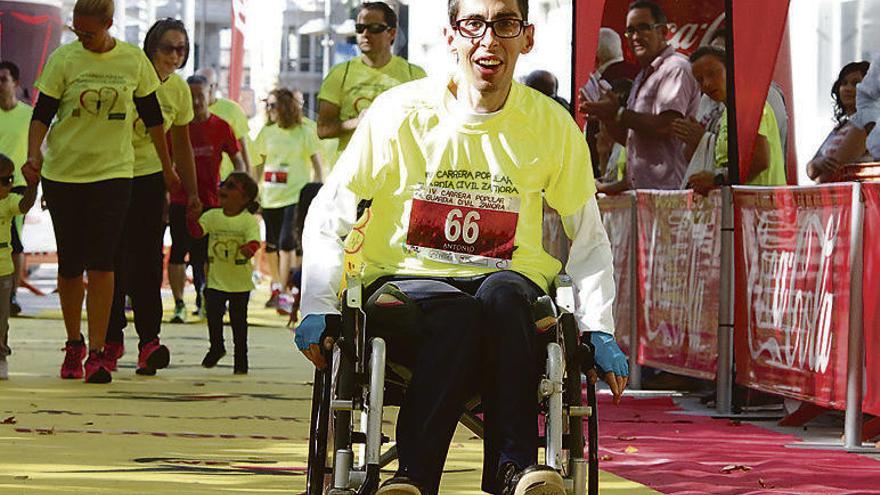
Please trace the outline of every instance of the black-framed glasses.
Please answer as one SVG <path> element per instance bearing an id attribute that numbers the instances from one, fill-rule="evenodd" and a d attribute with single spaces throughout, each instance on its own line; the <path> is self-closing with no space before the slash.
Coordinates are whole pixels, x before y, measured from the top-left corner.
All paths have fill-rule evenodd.
<path id="1" fill-rule="evenodd" d="M 175 45 L 163 43 L 158 45 L 158 50 L 164 54 L 169 55 L 176 52 L 181 57 L 185 56 L 188 50 L 188 46 L 186 44 L 180 45 Z"/>
<path id="2" fill-rule="evenodd" d="M 525 20 L 516 18 L 503 18 L 490 21 L 478 18 L 466 18 L 455 21 L 453 28 L 466 38 L 479 38 L 483 37 L 488 29 L 492 29 L 495 36 L 499 38 L 514 38 L 520 35 L 525 27 L 529 25 Z"/>
<path id="3" fill-rule="evenodd" d="M 631 26 L 627 26 L 624 32 L 624 35 L 629 38 L 632 38 L 636 33 L 643 34 L 647 33 L 657 28 L 662 26 L 666 26 L 666 24 L 660 23 L 651 24 L 647 23 L 642 23 Z"/>
<path id="4" fill-rule="evenodd" d="M 275 102 L 266 102 L 266 108 L 271 110 L 274 109 L 278 107 L 278 104 Z"/>
<path id="5" fill-rule="evenodd" d="M 380 23 L 370 23 L 366 24 L 362 23 L 355 23 L 355 30 L 357 34 L 362 34 L 366 31 L 372 34 L 378 34 L 390 29 L 390 26 Z"/>
<path id="6" fill-rule="evenodd" d="M 5 176 L 0 176 L 0 186 L 7 187 L 12 185 L 14 181 L 14 175 L 7 175 Z"/>

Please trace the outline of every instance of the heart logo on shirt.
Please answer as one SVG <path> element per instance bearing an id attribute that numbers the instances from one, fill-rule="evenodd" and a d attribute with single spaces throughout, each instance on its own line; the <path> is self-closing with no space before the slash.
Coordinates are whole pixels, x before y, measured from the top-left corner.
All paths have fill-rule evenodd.
<path id="1" fill-rule="evenodd" d="M 239 253 L 239 243 L 234 240 L 228 240 L 224 241 L 218 241 L 212 242 L 212 252 L 216 260 L 231 261 L 235 259 Z"/>
<path id="2" fill-rule="evenodd" d="M 90 89 L 83 91 L 80 95 L 80 102 L 81 108 L 92 115 L 99 116 L 102 112 L 109 113 L 115 106 L 118 100 L 119 95 L 117 89 L 110 87 L 103 87 L 99 89 Z"/>
<path id="3" fill-rule="evenodd" d="M 363 96 L 358 98 L 353 102 L 353 106 L 355 113 L 359 115 L 362 111 L 367 109 L 371 105 L 373 100 L 371 98 L 363 97 Z"/>

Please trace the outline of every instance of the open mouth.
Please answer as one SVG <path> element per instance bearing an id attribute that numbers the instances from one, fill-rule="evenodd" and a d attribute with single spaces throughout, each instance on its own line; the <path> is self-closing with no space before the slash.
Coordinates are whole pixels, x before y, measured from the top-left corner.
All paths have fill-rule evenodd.
<path id="1" fill-rule="evenodd" d="M 481 57 L 476 59 L 474 63 L 478 68 L 480 72 L 485 75 L 489 75 L 494 74 L 500 71 L 503 63 L 499 58 L 495 57 Z"/>

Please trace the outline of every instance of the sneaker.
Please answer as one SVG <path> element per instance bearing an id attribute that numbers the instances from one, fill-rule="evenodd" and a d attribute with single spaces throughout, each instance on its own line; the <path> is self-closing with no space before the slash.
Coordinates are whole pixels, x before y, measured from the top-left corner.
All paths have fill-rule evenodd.
<path id="1" fill-rule="evenodd" d="M 165 345 L 161 344 L 159 338 L 155 338 L 142 346 L 139 352 L 138 363 L 136 371 L 138 375 L 152 376 L 156 374 L 156 370 L 166 368 L 170 361 L 170 351 Z"/>
<path id="2" fill-rule="evenodd" d="M 270 298 L 265 304 L 265 308 L 278 308 L 279 298 L 281 294 L 281 290 L 277 288 L 273 288 L 271 294 Z"/>
<path id="3" fill-rule="evenodd" d="M 10 296 L 10 315 L 14 317 L 19 315 L 21 313 L 22 309 L 20 305 L 17 301 L 17 298 L 14 292 Z"/>
<path id="4" fill-rule="evenodd" d="M 375 493 L 375 495 L 421 495 L 423 492 L 415 482 L 406 476 L 397 475 L 385 481 Z"/>
<path id="5" fill-rule="evenodd" d="M 6 356 L 0 356 L 0 380 L 8 380 L 8 364 Z"/>
<path id="6" fill-rule="evenodd" d="M 239 375 L 244 375 L 248 373 L 248 360 L 246 354 L 243 356 L 237 353 L 234 358 L 234 374 Z"/>
<path id="7" fill-rule="evenodd" d="M 170 318 L 170 323 L 185 323 L 186 319 L 186 304 L 182 301 L 178 301 L 175 305 L 174 313 L 171 319 Z"/>
<path id="8" fill-rule="evenodd" d="M 94 350 L 90 350 L 85 365 L 85 382 L 95 384 L 105 384 L 112 382 L 112 377 L 107 365 L 107 361 L 103 351 Z"/>
<path id="9" fill-rule="evenodd" d="M 60 378 L 67 379 L 80 379 L 84 376 L 82 360 L 86 357 L 87 351 L 85 344 L 82 340 L 79 342 L 68 342 L 64 347 L 65 357 L 61 367 Z"/>
<path id="10" fill-rule="evenodd" d="M 566 495 L 564 482 L 560 474 L 552 468 L 541 465 L 533 465 L 523 470 L 519 469 L 513 462 L 505 462 L 499 470 L 499 482 L 501 486 L 501 495 Z"/>
<path id="11" fill-rule="evenodd" d="M 202 366 L 206 368 L 213 368 L 218 362 L 226 353 L 225 349 L 216 350 L 212 348 L 206 354 L 202 362 Z"/>
<path id="12" fill-rule="evenodd" d="M 206 315 L 205 310 L 203 306 L 197 306 L 195 310 L 191 313 L 191 315 L 196 317 L 201 320 L 206 318 Z"/>
<path id="13" fill-rule="evenodd" d="M 105 360 L 110 371 L 117 371 L 117 362 L 124 354 L 124 342 L 105 342 L 104 351 Z"/>

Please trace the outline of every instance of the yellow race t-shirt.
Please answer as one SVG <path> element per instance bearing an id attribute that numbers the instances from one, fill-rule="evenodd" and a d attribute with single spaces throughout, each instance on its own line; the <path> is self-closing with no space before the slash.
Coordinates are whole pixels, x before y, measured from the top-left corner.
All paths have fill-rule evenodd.
<path id="1" fill-rule="evenodd" d="M 14 173 L 14 186 L 24 186 L 25 182 L 21 172 L 21 168 L 27 158 L 28 136 L 30 123 L 32 115 L 32 108 L 24 103 L 18 102 L 11 110 L 7 111 L 0 109 L 0 152 L 10 158 L 15 166 Z"/>
<path id="2" fill-rule="evenodd" d="M 783 186 L 787 184 L 785 170 L 785 163 L 776 118 L 769 104 L 765 103 L 763 110 L 758 133 L 767 139 L 770 151 L 770 158 L 769 167 L 763 171 L 746 185 L 761 186 Z M 720 119 L 721 123 L 715 149 L 715 159 L 716 167 L 723 167 L 728 161 L 728 138 L 727 113 L 725 109 Z"/>
<path id="3" fill-rule="evenodd" d="M 14 267 L 12 259 L 11 234 L 10 224 L 16 216 L 21 214 L 19 206 L 22 196 L 15 193 L 9 193 L 6 198 L 0 199 L 0 276 L 6 276 L 14 273 Z"/>
<path id="4" fill-rule="evenodd" d="M 442 276 L 473 276 L 507 269 L 519 272 L 546 290 L 561 269 L 560 262 L 544 251 L 542 243 L 543 199 L 563 217 L 579 211 L 596 192 L 587 145 L 577 125 L 563 107 L 536 91 L 514 82 L 504 108 L 494 114 L 478 115 L 462 112 L 449 89 L 449 79 L 424 79 L 398 86 L 378 97 L 331 174 L 361 199 L 373 199 L 366 221 L 348 236 L 346 250 L 349 255 L 362 255 L 366 285 L 383 275 Z"/>
<path id="5" fill-rule="evenodd" d="M 214 104 L 209 106 L 209 111 L 223 120 L 231 127 L 237 140 L 245 139 L 245 143 L 249 145 L 249 129 L 247 117 L 240 105 L 233 101 L 225 98 L 217 98 Z M 220 177 L 223 181 L 234 169 L 234 165 L 231 159 L 225 154 L 221 158 Z"/>
<path id="6" fill-rule="evenodd" d="M 260 232 L 259 225 L 255 217 L 246 210 L 235 216 L 226 216 L 221 208 L 216 208 L 202 214 L 199 220 L 201 226 L 208 238 L 208 261 L 209 267 L 207 279 L 207 288 L 228 292 L 248 292 L 254 288 L 252 276 L 253 272 L 251 261 L 240 253 L 240 247 L 251 241 L 260 241 Z"/>
<path id="7" fill-rule="evenodd" d="M 95 53 L 87 50 L 77 41 L 61 46 L 52 53 L 35 85 L 43 94 L 61 100 L 56 119 L 49 131 L 42 175 L 49 180 L 70 183 L 86 183 L 118 178 L 132 178 L 134 157 L 132 142 L 132 123 L 136 114 L 133 97 L 145 97 L 159 89 L 159 80 L 154 68 L 141 49 L 117 39 L 114 48 L 104 53 Z"/>
<path id="8" fill-rule="evenodd" d="M 391 62 L 380 68 L 373 68 L 364 64 L 362 56 L 337 65 L 332 68 L 323 82 L 317 98 L 333 104 L 340 108 L 340 120 L 345 121 L 355 117 L 368 108 L 376 97 L 383 92 L 402 83 L 424 78 L 426 74 L 422 68 L 408 62 L 399 56 L 392 56 Z M 351 133 L 339 136 L 339 151 L 344 150 L 351 138 Z"/>
<path id="9" fill-rule="evenodd" d="M 163 126 L 166 132 L 173 126 L 186 126 L 193 118 L 192 96 L 189 87 L 183 78 L 176 74 L 171 74 L 160 86 L 156 92 L 162 111 L 164 122 Z M 162 164 L 156 152 L 151 138 L 141 118 L 135 115 L 133 131 L 133 143 L 135 160 L 133 177 L 140 177 L 162 172 Z"/>
<path id="10" fill-rule="evenodd" d="M 285 129 L 275 125 L 268 125 L 262 128 L 254 144 L 255 153 L 260 157 L 257 163 L 265 159 L 262 176 L 260 180 L 261 196 L 261 207 L 266 208 L 278 208 L 297 203 L 301 189 L 310 181 L 312 168 L 311 156 L 320 152 L 317 134 L 314 128 L 304 124 Z"/>

